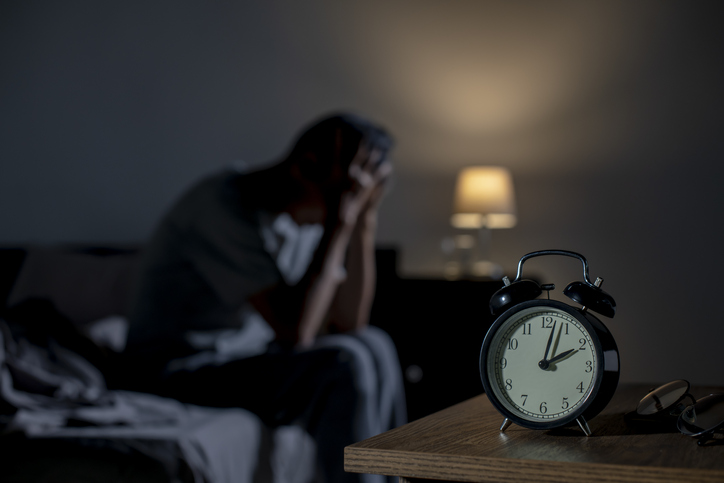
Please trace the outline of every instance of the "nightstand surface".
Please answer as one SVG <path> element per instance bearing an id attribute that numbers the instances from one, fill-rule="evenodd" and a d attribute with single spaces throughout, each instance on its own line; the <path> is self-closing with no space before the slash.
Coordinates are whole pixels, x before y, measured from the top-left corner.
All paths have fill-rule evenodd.
<path id="1" fill-rule="evenodd" d="M 620 385 L 612 401 L 601 414 L 589 422 L 593 434 L 588 438 L 576 427 L 545 431 L 535 431 L 512 425 L 503 434 L 498 430 L 504 418 L 492 407 L 485 395 L 478 396 L 403 426 L 345 448 L 345 470 L 352 472 L 400 476 L 400 482 L 414 482 L 427 480 L 463 482 L 518 481 L 522 480 L 559 483 L 563 481 L 655 482 L 668 481 L 724 482 L 724 441 L 699 447 L 695 439 L 676 432 L 649 434 L 637 433 L 626 426 L 622 416 L 633 408 L 653 385 Z M 693 387 L 691 392 L 695 397 L 724 392 L 724 388 L 706 387 Z"/>

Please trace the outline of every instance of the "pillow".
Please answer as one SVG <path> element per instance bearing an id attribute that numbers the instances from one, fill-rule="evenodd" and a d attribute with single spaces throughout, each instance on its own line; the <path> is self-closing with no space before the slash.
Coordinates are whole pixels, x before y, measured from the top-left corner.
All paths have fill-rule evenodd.
<path id="1" fill-rule="evenodd" d="M 33 247 L 29 249 L 16 281 L 8 297 L 7 306 L 11 307 L 25 300 L 38 298 L 50 300 L 58 310 L 78 326 L 82 327 L 96 320 L 115 315 L 126 316 L 133 278 L 139 258 L 137 254 L 119 254 L 102 256 L 84 253 L 72 252 L 56 248 Z"/>

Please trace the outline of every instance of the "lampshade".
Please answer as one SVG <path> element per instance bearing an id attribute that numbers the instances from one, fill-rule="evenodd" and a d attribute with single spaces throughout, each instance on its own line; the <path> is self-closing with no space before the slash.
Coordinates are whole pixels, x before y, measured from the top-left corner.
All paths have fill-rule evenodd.
<path id="1" fill-rule="evenodd" d="M 458 175 L 455 193 L 454 208 L 451 224 L 457 228 L 477 228 L 486 227 L 492 229 L 514 227 L 517 222 L 514 191 L 512 177 L 508 169 L 499 167 L 483 166 L 463 169 Z"/>

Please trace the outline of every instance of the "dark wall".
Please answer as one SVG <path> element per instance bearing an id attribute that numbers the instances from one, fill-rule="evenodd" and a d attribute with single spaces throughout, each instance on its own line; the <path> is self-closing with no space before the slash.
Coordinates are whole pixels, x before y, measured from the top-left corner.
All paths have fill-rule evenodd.
<path id="1" fill-rule="evenodd" d="M 567 248 L 583 253 L 619 303 L 619 315 L 609 324 L 622 349 L 623 381 L 664 380 L 684 377 L 700 383 L 724 383 L 724 353 L 718 348 L 724 336 L 714 287 L 724 269 L 720 246 L 724 146 L 720 135 L 723 101 L 721 8 L 714 2 L 653 1 L 615 2 L 354 1 L 182 2 L 4 1 L 0 7 L 0 243 L 134 243 L 144 240 L 163 210 L 192 180 L 237 158 L 263 162 L 281 155 L 298 126 L 324 111 L 348 107 L 385 122 L 397 136 L 395 188 L 385 202 L 378 240 L 401 247 L 402 274 L 436 276 L 442 273 L 441 239 L 454 233 L 448 223 L 455 175 L 464 165 L 491 164 L 509 166 L 516 180 L 519 226 L 493 234 L 492 256 L 510 272 L 525 252 L 546 248 Z M 553 262 L 530 268 L 561 285 L 580 277 L 576 266 Z"/>

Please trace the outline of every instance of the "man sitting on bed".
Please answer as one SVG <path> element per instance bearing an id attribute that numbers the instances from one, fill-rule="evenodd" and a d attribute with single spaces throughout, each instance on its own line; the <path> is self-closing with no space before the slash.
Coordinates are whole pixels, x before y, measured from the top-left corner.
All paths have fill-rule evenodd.
<path id="1" fill-rule="evenodd" d="M 269 167 L 254 170 L 239 164 L 202 180 L 182 196 L 160 223 L 145 251 L 130 317 L 131 322 L 126 353 L 137 362 L 134 387 L 198 405 L 246 408 L 270 425 L 302 424 L 317 442 L 321 476 L 326 482 L 369 481 L 373 477 L 343 472 L 343 447 L 405 422 L 403 386 L 394 345 L 384 332 L 367 324 L 375 286 L 374 242 L 377 212 L 392 167 L 387 155 L 392 141 L 384 129 L 354 115 L 336 115 L 309 126 L 283 160 Z"/>

